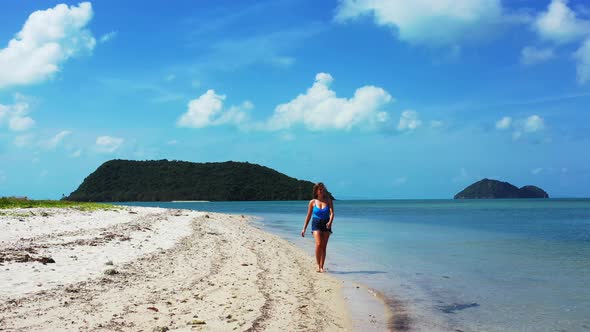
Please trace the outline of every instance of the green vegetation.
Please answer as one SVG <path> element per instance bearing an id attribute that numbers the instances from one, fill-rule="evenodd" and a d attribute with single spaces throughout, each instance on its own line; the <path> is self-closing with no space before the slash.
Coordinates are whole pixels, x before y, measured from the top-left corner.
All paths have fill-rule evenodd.
<path id="1" fill-rule="evenodd" d="M 76 191 L 72 192 L 66 199 L 72 201 L 115 202 L 136 201 L 163 201 L 186 200 L 228 201 L 297 200 L 311 199 L 313 183 L 290 177 L 264 166 L 241 162 L 198 163 L 162 160 L 154 161 L 111 160 L 106 162 L 86 178 Z"/>
<path id="2" fill-rule="evenodd" d="M 549 198 L 548 194 L 540 188 L 535 186 L 524 186 L 520 189 L 513 185 L 507 182 L 503 182 L 486 178 L 472 184 L 454 196 L 455 199 L 479 199 L 508 198 Z"/>
<path id="3" fill-rule="evenodd" d="M 81 202 L 46 200 L 30 200 L 26 198 L 8 197 L 0 197 L 0 209 L 23 208 L 73 208 L 85 211 L 90 211 L 102 209 L 111 209 L 115 208 L 112 204 L 95 203 Z"/>

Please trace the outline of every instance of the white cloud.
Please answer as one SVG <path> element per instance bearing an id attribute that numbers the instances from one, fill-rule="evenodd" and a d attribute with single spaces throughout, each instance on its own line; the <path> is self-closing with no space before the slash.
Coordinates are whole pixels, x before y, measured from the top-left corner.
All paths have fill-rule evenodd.
<path id="1" fill-rule="evenodd" d="M 397 128 L 400 131 L 407 131 L 414 130 L 420 126 L 421 126 L 422 122 L 419 118 L 418 114 L 416 111 L 410 110 L 405 110 L 407 111 L 402 112 Z"/>
<path id="2" fill-rule="evenodd" d="M 333 77 L 328 73 L 322 73 L 324 72 L 316 74 L 316 79 L 315 77 L 316 82 L 322 85 L 330 85 L 333 81 Z"/>
<path id="3" fill-rule="evenodd" d="M 578 82 L 582 84 L 587 83 L 590 79 L 590 20 L 579 18 L 576 12 L 568 6 L 568 0 L 552 0 L 546 11 L 539 14 L 533 24 L 534 28 L 541 38 L 547 40 L 560 44 L 580 41 L 585 40 L 573 55 L 573 57 L 576 61 Z M 584 7 L 578 7 L 579 12 L 584 13 Z"/>
<path id="4" fill-rule="evenodd" d="M 105 34 L 100 37 L 100 40 L 99 38 L 100 43 L 104 43 L 109 41 L 116 37 L 117 36 L 117 32 L 116 31 L 112 31 L 110 32 Z"/>
<path id="5" fill-rule="evenodd" d="M 24 131 L 29 129 L 33 127 L 35 123 L 35 122 L 32 118 L 24 116 L 20 117 L 21 116 L 13 116 L 9 121 L 9 127 L 14 131 Z"/>
<path id="6" fill-rule="evenodd" d="M 544 119 L 538 115 L 532 115 L 524 119 L 514 119 L 510 117 L 506 116 L 496 122 L 495 127 L 499 130 L 503 130 L 512 129 L 512 139 L 516 141 L 522 137 L 527 134 L 532 134 L 542 132 L 545 128 Z"/>
<path id="7" fill-rule="evenodd" d="M 101 136 L 96 138 L 96 145 L 97 149 L 99 152 L 108 153 L 112 153 L 118 149 L 122 144 L 124 141 L 124 139 L 115 137 L 107 136 Z"/>
<path id="8" fill-rule="evenodd" d="M 166 143 L 169 145 L 174 145 L 178 144 L 178 141 L 173 139 L 174 140 L 170 140 Z"/>
<path id="9" fill-rule="evenodd" d="M 9 43 L 7 47 L 0 50 L 0 88 L 9 86 L 24 85 L 42 81 L 50 77 L 59 70 L 59 66 L 68 59 L 83 52 L 92 50 L 96 43 L 90 31 L 85 28 L 93 14 L 91 5 L 88 1 L 70 7 L 62 3 L 50 9 L 33 12 L 28 18 L 23 27 Z"/>
<path id="10" fill-rule="evenodd" d="M 531 169 L 531 173 L 534 175 L 537 175 L 541 173 L 543 170 L 543 168 L 536 168 L 532 170 Z"/>
<path id="11" fill-rule="evenodd" d="M 198 98 L 190 101 L 188 105 L 188 111 L 181 116 L 177 122 L 178 127 L 204 128 L 203 127 L 232 123 L 238 125 L 244 122 L 247 117 L 245 110 L 249 110 L 254 107 L 252 103 L 248 101 L 243 102 L 240 106 L 232 106 L 226 110 L 223 109 L 223 103 L 227 96 L 216 94 L 214 90 L 210 89 Z"/>
<path id="12" fill-rule="evenodd" d="M 541 48 L 541 49 L 533 47 L 527 46 L 522 49 L 521 54 L 521 63 L 525 65 L 533 65 L 548 61 L 554 58 L 555 56 L 553 49 L 549 48 Z"/>
<path id="13" fill-rule="evenodd" d="M 341 0 L 334 19 L 339 22 L 345 22 L 366 15 L 373 16 L 376 25 L 396 28 L 400 40 L 415 44 L 442 45 L 452 45 L 459 41 L 467 36 L 473 36 L 476 31 L 483 29 L 486 25 L 498 22 L 502 17 L 502 6 L 500 0 L 415 0 L 411 1 L 403 0 Z"/>
<path id="14" fill-rule="evenodd" d="M 20 147 L 28 147 L 32 145 L 33 143 L 34 136 L 32 135 L 20 135 L 15 137 L 14 142 L 13 142 L 15 146 Z"/>
<path id="15" fill-rule="evenodd" d="M 537 33 L 544 39 L 559 43 L 565 43 L 575 41 L 584 37 L 590 34 L 590 21 L 577 18 L 576 13 L 567 6 L 568 0 L 552 0 L 548 7 L 547 11 L 540 13 L 534 22 L 533 26 Z"/>
<path id="16" fill-rule="evenodd" d="M 390 117 L 388 113 L 386 112 L 378 112 L 376 115 L 376 121 L 380 123 L 386 123 L 389 121 Z"/>
<path id="17" fill-rule="evenodd" d="M 510 127 L 512 123 L 512 118 L 510 117 L 503 117 L 503 118 L 496 122 L 496 128 L 500 130 L 504 130 L 510 128 Z"/>
<path id="18" fill-rule="evenodd" d="M 8 126 L 11 130 L 16 131 L 23 131 L 27 130 L 31 128 L 35 125 L 35 121 L 31 117 L 27 116 L 29 112 L 30 107 L 26 97 L 17 93 L 14 98 L 15 100 L 14 104 L 10 105 L 4 105 L 0 104 L 0 125 L 2 125 L 4 119 L 7 119 Z"/>
<path id="19" fill-rule="evenodd" d="M 71 132 L 66 130 L 60 132 L 50 139 L 41 143 L 41 146 L 46 149 L 55 149 L 61 142 L 67 136 L 71 134 Z"/>
<path id="20" fill-rule="evenodd" d="M 525 120 L 523 128 L 525 132 L 530 133 L 537 132 L 543 130 L 545 126 L 543 118 L 537 115 L 532 115 Z"/>
<path id="21" fill-rule="evenodd" d="M 223 101 L 227 97 L 224 95 L 217 95 L 214 90 L 210 89 L 198 98 L 190 101 L 188 107 L 188 112 L 182 115 L 177 124 L 178 126 L 199 128 L 207 126 L 211 124 L 211 117 L 221 112 L 223 107 Z"/>
<path id="22" fill-rule="evenodd" d="M 214 122 L 215 125 L 230 123 L 232 123 L 236 125 L 240 125 L 246 122 L 247 118 L 247 115 L 245 111 L 253 109 L 254 107 L 253 103 L 249 101 L 244 101 L 241 105 L 237 106 L 233 105 L 226 111 L 221 114 Z"/>
<path id="23" fill-rule="evenodd" d="M 265 121 L 257 123 L 250 122 L 246 111 L 250 110 L 255 106 L 248 100 L 238 106 L 224 107 L 226 96 L 217 94 L 214 90 L 210 90 L 196 99 L 189 102 L 188 111 L 180 116 L 176 126 L 183 127 L 200 128 L 225 124 L 232 124 L 244 129 L 252 129 L 276 131 L 288 129 L 297 125 L 302 125 L 311 130 L 351 129 L 356 126 L 386 126 L 389 120 L 389 113 L 379 110 L 382 106 L 390 102 L 392 98 L 385 90 L 372 86 L 364 86 L 356 90 L 354 95 L 351 99 L 337 97 L 335 92 L 329 88 L 334 79 L 327 73 L 317 73 L 314 84 L 304 93 L 287 103 L 276 106 L 273 115 Z M 408 128 L 419 125 L 420 121 L 414 118 L 415 122 L 408 123 Z"/>
<path id="24" fill-rule="evenodd" d="M 355 126 L 380 124 L 388 118 L 387 113 L 378 111 L 382 106 L 392 101 L 392 97 L 384 89 L 373 86 L 364 86 L 357 89 L 351 99 L 337 97 L 335 92 L 329 87 L 333 80 L 332 76 L 327 73 L 318 73 L 312 86 L 304 93 L 287 103 L 278 105 L 275 110 L 273 115 L 263 127 L 268 130 L 282 130 L 300 124 L 311 130 L 350 129 Z"/>
<path id="25" fill-rule="evenodd" d="M 590 37 L 584 41 L 584 42 L 580 48 L 574 53 L 574 57 L 577 61 L 577 77 L 579 82 L 583 84 L 583 83 L 587 83 L 590 79 Z"/>
<path id="26" fill-rule="evenodd" d="M 81 156 L 82 151 L 83 150 L 79 149 L 77 150 L 76 150 L 70 154 L 70 157 L 75 158 L 77 158 Z"/>

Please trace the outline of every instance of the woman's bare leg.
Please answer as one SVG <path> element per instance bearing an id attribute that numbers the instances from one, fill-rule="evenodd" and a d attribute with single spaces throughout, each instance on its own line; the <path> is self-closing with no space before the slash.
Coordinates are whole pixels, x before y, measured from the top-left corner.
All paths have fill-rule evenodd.
<path id="1" fill-rule="evenodd" d="M 320 267 L 320 272 L 324 272 L 324 265 L 326 256 L 327 244 L 330 236 L 330 232 L 321 232 L 321 248 Z"/>
<path id="2" fill-rule="evenodd" d="M 321 258 L 322 242 L 322 233 L 324 232 L 317 231 L 313 231 L 312 233 L 314 237 L 316 245 L 315 248 L 316 261 L 318 265 L 317 272 L 322 272 Z"/>

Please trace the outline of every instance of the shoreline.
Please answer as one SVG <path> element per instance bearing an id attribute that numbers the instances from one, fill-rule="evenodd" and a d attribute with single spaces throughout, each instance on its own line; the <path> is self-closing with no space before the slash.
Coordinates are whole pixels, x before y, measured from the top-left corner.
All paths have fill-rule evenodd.
<path id="1" fill-rule="evenodd" d="M 401 301 L 391 299 L 379 291 L 371 288 L 361 283 L 344 279 L 335 275 L 328 270 L 324 274 L 336 279 L 340 281 L 343 295 L 345 299 L 353 325 L 353 330 L 367 332 L 376 331 L 403 332 L 411 330 L 409 318 L 407 314 L 407 309 Z M 294 247 L 304 255 L 309 257 L 309 263 L 312 268 L 316 266 L 312 251 L 307 251 L 294 243 L 275 234 L 263 230 L 263 224 L 250 223 L 251 227 L 276 237 L 288 244 Z M 256 220 L 262 220 L 261 217 L 253 215 L 247 215 L 249 222 Z M 396 310 L 400 310 L 400 314 L 396 314 Z M 240 214 L 233 214 L 233 216 L 240 216 Z M 396 306 L 392 306 L 391 303 L 396 303 Z"/>
<path id="2" fill-rule="evenodd" d="M 350 309 L 355 331 L 382 331 L 399 332 L 410 331 L 410 322 L 405 315 L 400 321 L 400 317 L 388 303 L 389 299 L 378 291 L 353 281 L 344 281 L 344 294 Z M 379 316 L 375 313 L 383 313 Z M 401 324 L 397 323 L 403 321 Z"/>
<path id="3" fill-rule="evenodd" d="M 173 209 L 118 206 L 116 211 L 83 212 L 70 209 L 26 209 L 4 210 L 0 222 L 8 230 L 0 239 L 0 269 L 4 272 L 0 289 L 0 329 L 39 330 L 61 329 L 120 330 L 150 330 L 157 327 L 179 329 L 199 327 L 206 330 L 331 330 L 347 331 L 354 330 L 353 316 L 344 294 L 345 282 L 329 274 L 319 274 L 315 272 L 312 258 L 290 242 L 254 226 L 243 216 Z M 50 256 L 56 263 L 43 264 L 38 261 L 17 261 L 27 252 L 30 257 Z M 77 261 L 78 272 L 65 268 Z M 373 313 L 373 326 L 381 314 Z M 33 212 L 34 216 L 22 217 L 25 212 Z"/>
<path id="4" fill-rule="evenodd" d="M 176 200 L 174 201 L 170 201 L 170 203 L 193 203 L 197 202 L 198 203 L 203 203 L 203 202 L 207 203 L 211 201 L 203 200 Z"/>
<path id="5" fill-rule="evenodd" d="M 355 331 L 377 331 L 404 332 L 416 330 L 415 320 L 412 316 L 410 306 L 402 300 L 388 296 L 376 289 L 370 287 L 362 283 L 340 277 L 332 273 L 329 267 L 326 273 L 341 281 L 345 298 L 351 313 L 351 317 L 354 323 Z M 309 257 L 314 258 L 313 248 L 309 247 L 303 248 L 285 237 L 284 241 L 296 247 Z M 259 223 L 252 223 L 251 226 L 262 230 L 264 227 L 263 218 L 255 215 L 248 215 L 250 221 L 255 221 Z M 281 235 L 270 233 L 278 237 L 282 239 Z M 315 261 L 311 263 L 315 265 Z M 429 329 L 422 329 L 426 331 Z"/>

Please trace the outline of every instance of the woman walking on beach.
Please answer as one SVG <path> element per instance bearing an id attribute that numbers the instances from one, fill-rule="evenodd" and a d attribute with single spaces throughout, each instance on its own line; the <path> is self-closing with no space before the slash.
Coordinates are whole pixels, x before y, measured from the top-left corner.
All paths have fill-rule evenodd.
<path id="1" fill-rule="evenodd" d="M 308 205 L 308 209 L 304 225 L 300 235 L 304 237 L 310 218 L 312 221 L 312 233 L 315 239 L 316 245 L 315 251 L 318 267 L 317 272 L 324 273 L 324 264 L 326 256 L 326 250 L 328 241 L 331 233 L 332 233 L 331 228 L 334 217 L 334 211 L 332 199 L 324 184 L 320 182 L 314 185 L 313 190 L 313 198 Z"/>

